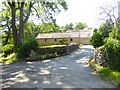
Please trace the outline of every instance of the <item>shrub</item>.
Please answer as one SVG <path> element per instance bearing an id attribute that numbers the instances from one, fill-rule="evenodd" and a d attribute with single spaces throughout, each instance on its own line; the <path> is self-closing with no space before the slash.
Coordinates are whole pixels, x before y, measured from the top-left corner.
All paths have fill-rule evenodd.
<path id="1" fill-rule="evenodd" d="M 22 58 L 29 57 L 31 50 L 29 43 L 25 43 L 24 45 L 18 47 L 17 53 L 17 57 L 20 58 Z"/>
<path id="2" fill-rule="evenodd" d="M 101 78 L 112 81 L 116 82 L 117 85 L 120 85 L 120 72 L 114 72 L 112 71 L 108 68 L 103 67 L 103 68 L 100 69 L 99 74 L 101 77 Z"/>
<path id="3" fill-rule="evenodd" d="M 100 72 L 99 70 L 99 75 L 102 77 L 108 77 L 112 74 L 111 73 L 109 68 L 101 68 Z"/>
<path id="4" fill-rule="evenodd" d="M 44 56 L 43 54 L 43 59 L 47 59 L 54 58 L 57 56 L 54 54 L 45 54 Z"/>
<path id="5" fill-rule="evenodd" d="M 24 45 L 18 47 L 17 53 L 19 54 L 17 54 L 18 58 L 25 58 L 30 56 L 31 50 L 35 50 L 33 51 L 37 50 L 38 45 L 36 41 L 35 40 L 31 40 L 31 41 L 24 43 Z"/>
<path id="6" fill-rule="evenodd" d="M 106 61 L 108 65 L 111 70 L 120 71 L 120 65 L 119 67 L 120 63 L 120 41 L 118 40 L 114 40 L 116 39 L 109 38 L 104 46 L 105 50 L 104 48 L 104 53 L 103 53 Z"/>
<path id="7" fill-rule="evenodd" d="M 28 61 L 38 61 L 48 59 L 58 57 L 54 54 L 45 54 L 43 55 L 38 55 L 27 58 L 25 59 Z"/>
<path id="8" fill-rule="evenodd" d="M 14 48 L 13 44 L 8 44 L 2 47 L 2 53 L 4 54 L 1 54 L 5 57 L 7 57 L 7 55 L 11 55 L 9 54 L 13 53 L 13 46 Z"/>
<path id="9" fill-rule="evenodd" d="M 102 40 L 102 35 L 98 32 L 94 32 L 94 33 L 90 41 L 91 41 L 91 43 L 95 48 L 103 45 L 104 43 L 103 38 Z"/>
<path id="10" fill-rule="evenodd" d="M 60 46 L 61 45 L 59 45 L 57 46 L 47 46 L 39 47 L 39 49 L 37 49 L 37 53 L 41 55 L 46 54 L 55 54 L 59 55 L 67 53 L 66 52 L 66 48 L 65 47 L 67 46 L 63 45 Z"/>
<path id="11" fill-rule="evenodd" d="M 31 40 L 28 42 L 29 46 L 31 49 L 31 50 L 35 50 L 33 51 L 37 50 L 38 46 L 38 45 L 37 41 L 33 39 L 34 40 Z"/>

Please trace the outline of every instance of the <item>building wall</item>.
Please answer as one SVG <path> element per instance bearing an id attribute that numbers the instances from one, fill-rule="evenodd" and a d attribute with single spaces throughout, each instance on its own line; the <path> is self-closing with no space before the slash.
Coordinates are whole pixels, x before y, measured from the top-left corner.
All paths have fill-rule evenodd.
<path id="1" fill-rule="evenodd" d="M 90 38 L 89 38 L 84 37 L 80 38 L 80 43 L 83 44 L 90 44 Z"/>
<path id="2" fill-rule="evenodd" d="M 60 41 L 62 39 L 56 39 L 56 40 L 53 38 L 50 38 L 46 39 L 37 39 L 38 44 L 42 46 L 45 45 L 56 45 L 61 44 Z M 65 44 L 66 43 L 71 44 L 71 43 L 84 44 L 90 44 L 90 38 L 86 38 L 82 37 L 80 38 L 65 38 L 66 40 Z"/>

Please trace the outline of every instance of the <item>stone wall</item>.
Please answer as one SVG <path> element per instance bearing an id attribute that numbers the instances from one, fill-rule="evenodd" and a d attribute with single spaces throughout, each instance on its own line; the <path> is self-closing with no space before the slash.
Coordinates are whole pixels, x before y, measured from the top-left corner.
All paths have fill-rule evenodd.
<path id="1" fill-rule="evenodd" d="M 69 47 L 69 52 L 72 52 L 78 49 L 79 48 L 79 44 L 71 44 Z"/>
<path id="2" fill-rule="evenodd" d="M 36 51 L 40 54 L 55 54 L 55 53 L 59 55 L 62 54 L 68 54 L 78 49 L 79 48 L 79 44 L 70 44 L 72 45 L 58 47 L 50 48 L 40 48 Z"/>

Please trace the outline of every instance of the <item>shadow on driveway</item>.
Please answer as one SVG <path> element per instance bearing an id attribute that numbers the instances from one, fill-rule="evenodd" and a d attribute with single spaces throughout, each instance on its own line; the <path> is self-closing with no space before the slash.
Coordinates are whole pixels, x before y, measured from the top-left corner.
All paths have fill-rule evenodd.
<path id="1" fill-rule="evenodd" d="M 93 72 L 90 68 L 88 64 L 88 61 L 91 56 L 93 56 L 94 53 L 93 48 L 82 47 L 69 55 L 56 58 L 52 59 L 48 59 L 43 61 L 27 62 L 24 62 L 13 64 L 8 65 L 2 64 L 2 73 L 1 71 L 2 78 L 2 82 L 1 87 L 6 88 L 87 88 L 89 89 L 81 89 L 84 90 L 92 90 L 90 89 L 89 88 L 112 88 L 116 87 L 114 86 L 113 85 L 101 80 L 97 75 L 93 74 Z M 39 89 L 42 90 L 47 90 L 45 89 Z M 63 90 L 65 89 L 61 89 L 59 90 Z M 71 90 L 73 89 L 68 89 Z M 74 89 L 76 90 L 78 89 Z"/>

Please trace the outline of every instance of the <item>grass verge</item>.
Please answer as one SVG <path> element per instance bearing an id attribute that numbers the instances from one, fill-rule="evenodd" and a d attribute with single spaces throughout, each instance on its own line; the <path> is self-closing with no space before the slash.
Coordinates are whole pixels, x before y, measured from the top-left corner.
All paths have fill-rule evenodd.
<path id="1" fill-rule="evenodd" d="M 119 85 L 120 87 L 120 72 L 110 70 L 108 67 L 105 67 L 98 65 L 94 62 L 94 58 L 92 58 L 89 60 L 89 64 L 91 68 L 95 71 L 96 71 L 96 74 L 100 76 L 103 80 L 106 80 L 111 82 L 116 85 Z"/>
<path id="2" fill-rule="evenodd" d="M 8 57 L 4 58 L 6 57 L 1 57 L 0 60 L 1 63 L 9 64 L 13 63 L 17 63 L 21 61 L 39 61 L 47 59 L 55 58 L 59 56 L 55 54 L 50 54 L 38 55 L 26 58 L 19 59 L 21 58 L 18 59 L 16 58 L 14 52 L 12 55 L 11 53 Z"/>
<path id="3" fill-rule="evenodd" d="M 98 73 L 101 78 L 105 80 L 108 80 L 114 82 L 119 85 L 120 85 L 120 72 L 115 71 L 111 71 L 108 67 L 103 67 L 103 69 L 102 67 Z"/>

